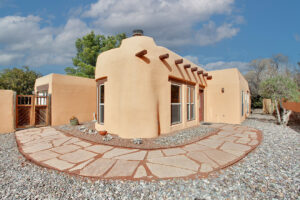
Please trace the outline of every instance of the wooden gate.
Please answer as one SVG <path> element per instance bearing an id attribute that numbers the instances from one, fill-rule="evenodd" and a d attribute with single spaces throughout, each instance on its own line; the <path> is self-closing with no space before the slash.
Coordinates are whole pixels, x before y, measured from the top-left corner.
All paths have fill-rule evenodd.
<path id="1" fill-rule="evenodd" d="M 49 103 L 50 97 L 48 96 L 25 95 L 17 95 L 16 98 L 16 127 L 19 128 L 26 128 L 36 126 L 45 126 L 49 125 Z"/>

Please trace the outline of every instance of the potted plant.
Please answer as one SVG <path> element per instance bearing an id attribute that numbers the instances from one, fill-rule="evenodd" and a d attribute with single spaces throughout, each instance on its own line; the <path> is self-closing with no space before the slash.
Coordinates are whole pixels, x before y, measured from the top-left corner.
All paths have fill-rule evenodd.
<path id="1" fill-rule="evenodd" d="M 99 134 L 103 136 L 104 136 L 108 133 L 107 132 L 106 130 L 105 130 L 98 131 Z"/>
<path id="2" fill-rule="evenodd" d="M 70 124 L 73 126 L 79 125 L 79 123 L 78 119 L 74 116 L 73 115 L 70 119 Z"/>

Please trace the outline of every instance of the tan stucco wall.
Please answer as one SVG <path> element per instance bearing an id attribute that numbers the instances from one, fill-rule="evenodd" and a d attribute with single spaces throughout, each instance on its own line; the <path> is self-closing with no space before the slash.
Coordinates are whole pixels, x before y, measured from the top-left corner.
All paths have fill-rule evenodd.
<path id="1" fill-rule="evenodd" d="M 14 132 L 15 130 L 15 125 L 14 127 L 15 121 L 15 116 L 14 109 L 15 111 L 14 104 L 14 100 L 15 96 L 14 95 L 14 91 L 10 90 L 0 90 L 0 133 L 7 133 Z"/>
<path id="2" fill-rule="evenodd" d="M 93 113 L 96 113 L 96 83 L 94 79 L 90 79 L 86 78 L 71 76 L 56 74 L 50 74 L 50 75 L 42 77 L 36 80 L 35 87 L 49 83 L 49 89 L 48 93 L 51 94 L 51 125 L 60 125 L 69 123 L 69 119 L 73 116 L 76 116 L 79 120 L 79 122 L 84 122 L 93 120 Z"/>
<path id="3" fill-rule="evenodd" d="M 240 119 L 240 123 L 242 122 L 250 115 L 251 111 L 251 99 L 250 92 L 249 88 L 248 83 L 242 74 L 238 71 L 239 78 L 240 92 L 240 105 L 243 105 L 242 104 L 242 90 L 244 93 L 243 98 L 244 104 L 243 102 L 244 108 L 244 112 L 243 117 L 242 114 L 242 106 L 240 106 L 240 115 L 242 116 Z M 249 102 L 248 104 L 246 103 Z M 247 108 L 248 105 L 248 110 Z"/>
<path id="4" fill-rule="evenodd" d="M 133 37 L 123 40 L 121 47 L 100 54 L 97 61 L 96 70 L 96 79 L 103 77 L 107 77 L 105 84 L 105 94 L 104 125 L 96 124 L 97 130 L 105 130 L 125 138 L 132 138 L 136 137 L 149 138 L 153 137 L 199 124 L 199 115 L 198 111 L 199 106 L 198 95 L 197 96 L 195 108 L 196 115 L 195 120 L 187 122 L 186 113 L 186 85 L 182 84 L 182 123 L 175 125 L 171 125 L 171 103 L 170 105 L 171 83 L 169 80 L 169 75 L 198 83 L 195 87 L 195 91 L 199 91 L 199 84 L 207 84 L 196 72 L 192 73 L 190 69 L 184 69 L 183 64 L 190 64 L 193 67 L 198 66 L 193 63 L 185 59 L 182 65 L 175 65 L 175 60 L 182 57 L 167 49 L 156 45 L 152 38 L 144 36 L 138 37 Z M 135 56 L 135 54 L 145 48 L 148 52 L 143 59 Z M 169 57 L 164 62 L 159 59 L 159 56 L 168 53 Z"/>
<path id="5" fill-rule="evenodd" d="M 241 107 L 240 100 L 240 94 L 239 73 L 237 69 L 228 69 L 224 70 L 209 71 L 214 78 L 209 82 L 206 93 L 206 119 L 208 122 L 223 123 L 228 123 L 239 124 L 241 121 L 241 116 L 240 111 Z M 224 93 L 221 92 L 222 88 L 224 88 Z"/>

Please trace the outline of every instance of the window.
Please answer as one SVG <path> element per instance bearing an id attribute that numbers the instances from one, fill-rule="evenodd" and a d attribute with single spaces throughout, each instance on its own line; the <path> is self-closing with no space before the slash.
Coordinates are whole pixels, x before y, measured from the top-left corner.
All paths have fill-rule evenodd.
<path id="1" fill-rule="evenodd" d="M 98 87 L 97 94 L 98 92 L 98 123 L 103 124 L 104 122 L 104 95 L 105 93 L 104 88 L 104 84 L 100 84 Z"/>
<path id="2" fill-rule="evenodd" d="M 37 94 L 36 101 L 36 105 L 47 105 L 47 99 L 48 91 L 38 91 Z"/>
<path id="3" fill-rule="evenodd" d="M 242 99 L 242 117 L 244 114 L 244 93 L 243 90 L 241 94 L 242 98 L 241 101 Z"/>
<path id="4" fill-rule="evenodd" d="M 195 101 L 194 96 L 195 98 L 194 91 L 194 87 L 192 87 L 188 86 L 187 89 L 187 120 L 194 120 L 194 106 L 195 108 L 194 103 L 194 99 Z"/>
<path id="5" fill-rule="evenodd" d="M 171 86 L 171 124 L 181 123 L 181 85 L 176 84 L 172 83 Z"/>

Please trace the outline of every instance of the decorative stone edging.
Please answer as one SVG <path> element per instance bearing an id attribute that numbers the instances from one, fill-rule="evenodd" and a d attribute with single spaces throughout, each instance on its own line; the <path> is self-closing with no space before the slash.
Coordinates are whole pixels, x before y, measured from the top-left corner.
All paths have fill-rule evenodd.
<path id="1" fill-rule="evenodd" d="M 212 124 L 213 127 L 220 129 L 220 131 L 197 142 L 179 147 L 173 148 L 154 150 L 146 150 L 123 148 L 98 144 L 80 139 L 72 136 L 68 136 L 50 127 L 28 129 L 16 132 L 16 139 L 18 146 L 20 152 L 28 159 L 39 165 L 65 172 L 70 174 L 100 179 L 109 179 L 148 180 L 178 178 L 190 178 L 205 177 L 211 173 L 227 167 L 237 162 L 258 146 L 262 139 L 262 133 L 256 129 L 235 125 Z"/>

